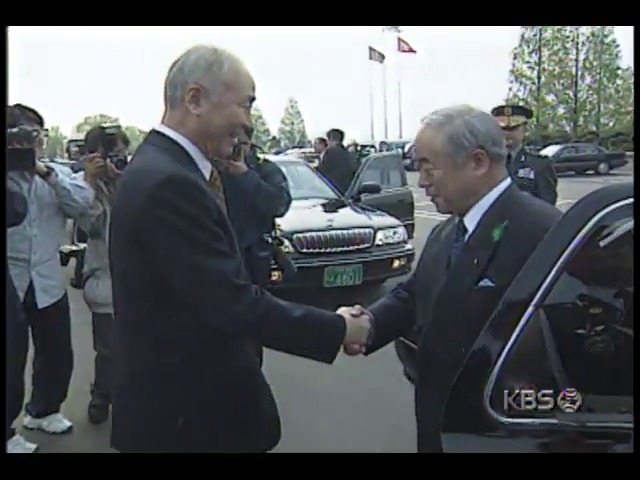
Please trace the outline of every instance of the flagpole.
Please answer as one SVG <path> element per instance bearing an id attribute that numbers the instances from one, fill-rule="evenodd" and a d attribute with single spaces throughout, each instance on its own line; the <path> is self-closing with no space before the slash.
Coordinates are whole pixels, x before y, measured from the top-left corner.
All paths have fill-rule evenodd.
<path id="1" fill-rule="evenodd" d="M 374 88 L 373 81 L 374 83 L 373 67 L 373 63 L 371 63 L 370 68 L 369 97 L 370 95 L 370 133 L 371 141 L 374 142 L 375 140 L 375 125 L 374 118 L 375 114 L 374 105 Z"/>
<path id="2" fill-rule="evenodd" d="M 389 140 L 388 131 L 388 113 L 387 90 L 387 66 L 386 61 L 383 65 L 382 77 L 383 81 L 383 104 L 384 126 L 384 140 Z"/>
<path id="3" fill-rule="evenodd" d="M 401 140 L 403 139 L 403 124 L 402 105 L 401 68 L 401 54 L 398 52 L 396 52 L 396 60 L 397 76 L 398 106 L 398 133 L 399 131 L 398 139 Z"/>

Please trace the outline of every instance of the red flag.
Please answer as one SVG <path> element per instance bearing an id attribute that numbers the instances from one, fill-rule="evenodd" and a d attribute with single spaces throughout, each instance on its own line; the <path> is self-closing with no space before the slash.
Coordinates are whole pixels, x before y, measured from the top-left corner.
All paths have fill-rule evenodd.
<path id="1" fill-rule="evenodd" d="M 397 46 L 398 52 L 405 53 L 417 53 L 417 51 L 406 41 L 400 37 L 398 35 L 397 40 Z"/>

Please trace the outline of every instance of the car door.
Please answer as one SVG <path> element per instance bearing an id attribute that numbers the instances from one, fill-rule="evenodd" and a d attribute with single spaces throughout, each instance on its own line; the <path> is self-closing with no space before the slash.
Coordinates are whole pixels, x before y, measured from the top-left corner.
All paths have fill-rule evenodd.
<path id="1" fill-rule="evenodd" d="M 607 186 L 588 195 L 568 211 L 539 246 L 513 283 L 475 344 L 451 389 L 443 420 L 442 437 L 444 452 L 627 452 L 633 450 L 633 184 Z"/>
<path id="2" fill-rule="evenodd" d="M 576 146 L 566 146 L 559 151 L 553 158 L 554 163 L 554 167 L 557 172 L 570 172 L 574 170 L 574 168 L 579 167 L 579 160 L 577 148 Z"/>
<path id="3" fill-rule="evenodd" d="M 358 203 L 383 211 L 399 219 L 406 227 L 410 238 L 413 238 L 415 227 L 414 212 L 415 208 L 413 194 L 408 184 L 406 173 L 402 165 L 401 156 L 394 152 L 370 155 L 363 160 L 346 194 L 348 198 L 357 199 L 360 187 L 365 183 L 371 182 L 380 185 L 382 191 L 378 194 L 365 194 L 361 195 Z"/>

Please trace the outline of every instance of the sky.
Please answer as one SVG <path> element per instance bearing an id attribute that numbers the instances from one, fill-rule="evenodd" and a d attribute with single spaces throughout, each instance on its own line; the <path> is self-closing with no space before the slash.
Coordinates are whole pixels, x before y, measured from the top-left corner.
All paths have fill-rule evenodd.
<path id="1" fill-rule="evenodd" d="M 371 106 L 373 97 L 375 140 L 385 139 L 384 84 L 387 92 L 387 138 L 399 138 L 398 85 L 401 85 L 403 138 L 412 138 L 417 131 L 420 119 L 435 109 L 461 103 L 468 103 L 487 110 L 503 102 L 507 91 L 511 52 L 518 42 L 520 26 L 403 26 L 402 37 L 416 50 L 417 54 L 398 54 L 395 50 L 395 34 L 382 33 L 382 26 L 208 26 L 10 26 L 9 31 L 9 74 L 8 97 L 10 103 L 20 102 L 34 107 L 42 113 L 48 126 L 59 125 L 66 136 L 86 116 L 102 113 L 118 117 L 123 125 L 133 125 L 146 130 L 159 123 L 163 110 L 163 82 L 170 64 L 184 51 L 195 44 L 210 44 L 229 49 L 243 60 L 253 74 L 257 87 L 257 105 L 261 108 L 272 131 L 276 132 L 288 98 L 297 98 L 310 137 L 321 135 L 331 128 L 341 128 L 347 133 L 347 139 L 370 140 Z M 633 66 L 633 26 L 615 26 L 616 34 L 622 48 L 623 64 Z M 369 44 L 387 55 L 387 68 L 368 60 Z"/>

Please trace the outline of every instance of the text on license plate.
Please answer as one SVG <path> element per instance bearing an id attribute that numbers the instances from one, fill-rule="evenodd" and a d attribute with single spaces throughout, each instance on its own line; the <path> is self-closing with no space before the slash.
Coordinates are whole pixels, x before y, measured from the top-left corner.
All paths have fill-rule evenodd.
<path id="1" fill-rule="evenodd" d="M 326 267 L 324 271 L 324 279 L 323 283 L 326 288 L 351 286 L 360 285 L 363 281 L 363 266 L 358 264 L 359 265 L 337 266 Z"/>

